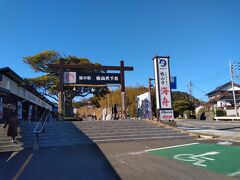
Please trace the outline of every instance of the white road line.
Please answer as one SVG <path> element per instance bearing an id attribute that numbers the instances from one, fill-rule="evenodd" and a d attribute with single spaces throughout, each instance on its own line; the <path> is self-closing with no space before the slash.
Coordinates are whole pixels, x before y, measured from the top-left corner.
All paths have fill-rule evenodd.
<path id="1" fill-rule="evenodd" d="M 33 153 L 31 153 L 21 166 L 17 173 L 15 175 L 12 179 L 13 180 L 17 180 L 19 177 L 23 172 L 31 160 L 33 156 Z"/>
<path id="2" fill-rule="evenodd" d="M 147 152 L 157 150 L 170 149 L 171 148 L 180 147 L 193 145 L 200 144 L 198 143 L 191 143 L 189 144 L 184 144 L 172 146 L 160 148 L 152 149 L 145 150 L 145 152 Z"/>
<path id="3" fill-rule="evenodd" d="M 7 162 L 11 159 L 17 154 L 19 153 L 18 150 L 17 152 L 13 152 L 10 156 L 6 161 Z"/>

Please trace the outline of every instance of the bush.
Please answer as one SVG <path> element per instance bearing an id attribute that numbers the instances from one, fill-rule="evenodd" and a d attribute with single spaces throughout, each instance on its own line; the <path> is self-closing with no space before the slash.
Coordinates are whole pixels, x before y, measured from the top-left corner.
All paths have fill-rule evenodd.
<path id="1" fill-rule="evenodd" d="M 216 110 L 216 116 L 219 117 L 223 116 L 227 116 L 226 111 L 222 110 Z"/>
<path id="2" fill-rule="evenodd" d="M 183 116 L 184 112 L 184 111 L 189 110 L 193 110 L 194 108 L 193 106 L 189 101 L 185 100 L 176 100 L 178 101 L 174 101 L 173 106 L 174 111 L 175 113 L 175 117 L 179 116 L 179 115 Z"/>

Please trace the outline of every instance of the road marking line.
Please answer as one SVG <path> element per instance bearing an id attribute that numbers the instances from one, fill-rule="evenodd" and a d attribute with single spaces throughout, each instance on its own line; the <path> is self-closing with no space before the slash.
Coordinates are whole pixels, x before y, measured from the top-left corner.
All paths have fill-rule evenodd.
<path id="1" fill-rule="evenodd" d="M 31 153 L 22 165 L 19 170 L 15 175 L 12 180 L 17 180 L 24 170 L 31 160 L 33 155 L 33 153 Z"/>
<path id="2" fill-rule="evenodd" d="M 18 150 L 17 152 L 13 152 L 10 156 L 6 161 L 7 162 L 11 159 L 17 154 L 19 153 Z"/>
<path id="3" fill-rule="evenodd" d="M 137 155 L 145 153 L 145 151 L 139 151 L 137 152 L 130 152 L 127 154 L 133 155 Z"/>
<path id="4" fill-rule="evenodd" d="M 191 143 L 189 144 L 184 144 L 172 146 L 160 148 L 150 149 L 144 151 L 147 152 L 158 150 L 168 149 L 178 147 L 188 146 L 193 145 L 200 144 L 198 143 Z"/>

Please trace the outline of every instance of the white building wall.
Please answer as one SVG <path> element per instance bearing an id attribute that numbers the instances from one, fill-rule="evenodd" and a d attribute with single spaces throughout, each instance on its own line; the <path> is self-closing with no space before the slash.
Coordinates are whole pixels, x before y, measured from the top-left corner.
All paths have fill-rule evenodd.
<path id="1" fill-rule="evenodd" d="M 231 104 L 224 101 L 218 101 L 217 104 L 217 108 L 229 106 L 231 106 Z"/>

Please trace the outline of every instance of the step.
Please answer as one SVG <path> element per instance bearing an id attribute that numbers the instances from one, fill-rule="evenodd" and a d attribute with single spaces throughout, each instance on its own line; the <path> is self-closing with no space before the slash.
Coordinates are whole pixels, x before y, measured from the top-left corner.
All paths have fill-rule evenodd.
<path id="1" fill-rule="evenodd" d="M 84 133 L 88 136 L 92 136 L 93 135 L 97 136 L 108 135 L 125 135 L 136 134 L 134 135 L 143 134 L 167 134 L 175 132 L 173 131 L 162 131 L 164 132 L 160 131 L 149 131 L 137 132 L 133 132 L 129 131 L 131 132 L 119 132 L 115 133 L 117 132 L 107 133 L 102 132 L 104 133 L 98 133 L 94 132 L 90 133 Z"/>
<path id="2" fill-rule="evenodd" d="M 136 129 L 75 129 L 73 130 L 61 129 L 53 131 L 47 130 L 44 131 L 45 134 L 52 133 L 57 133 L 57 134 L 62 133 L 77 132 L 79 133 L 86 132 L 84 133 L 89 132 L 131 132 L 129 131 L 134 132 L 151 131 L 174 131 L 170 129 L 156 128 L 149 128 L 151 129 L 147 128 L 143 129 L 144 128 L 138 128 L 140 129 L 134 128 Z M 22 134 L 22 136 L 26 135 L 28 134 Z"/>
<path id="3" fill-rule="evenodd" d="M 191 137 L 190 136 L 180 135 L 178 136 L 172 136 L 156 137 L 146 137 L 130 138 L 124 138 L 120 139 L 122 138 L 114 139 L 107 139 L 95 140 L 93 141 L 97 143 L 112 142 L 117 142 L 132 141 L 136 141 L 147 140 L 152 139 L 150 140 L 165 139 L 191 139 Z"/>
<path id="4" fill-rule="evenodd" d="M 8 145 L 6 146 L 0 146 L 0 152 L 9 152 L 16 151 L 20 151 L 24 149 L 22 146 L 16 145 Z"/>
<path id="5" fill-rule="evenodd" d="M 58 142 L 54 143 L 40 143 L 40 148 L 43 147 L 52 147 L 67 146 L 73 146 L 87 144 L 94 144 L 94 142 L 90 141 L 77 141 L 75 142 L 62 142 L 56 143 Z"/>
<path id="6" fill-rule="evenodd" d="M 125 125 L 83 125 L 85 126 L 81 125 L 75 125 L 67 126 L 63 125 L 49 126 L 45 126 L 46 129 L 64 128 L 112 128 L 115 127 L 113 128 L 117 127 L 124 128 L 131 127 L 129 128 L 138 127 L 159 127 L 159 126 L 144 124 L 139 125 L 133 124 L 131 125 L 127 124 Z M 24 130 L 27 130 L 23 128 L 21 128 Z"/>
<path id="7" fill-rule="evenodd" d="M 146 137 L 157 137 L 172 136 L 187 135 L 187 134 L 174 133 L 170 133 L 168 134 L 147 134 L 133 135 L 129 135 L 113 136 L 90 136 L 89 138 L 93 139 L 94 141 L 100 139 L 116 139 L 121 138 L 119 139 L 126 138 L 131 138 Z"/>
<path id="8" fill-rule="evenodd" d="M 11 141 L 8 141 L 4 142 L 0 142 L 0 147 L 8 145 L 24 146 L 28 146 L 31 145 L 32 146 L 34 142 L 35 141 L 17 141 L 17 143 L 12 143 Z"/>

